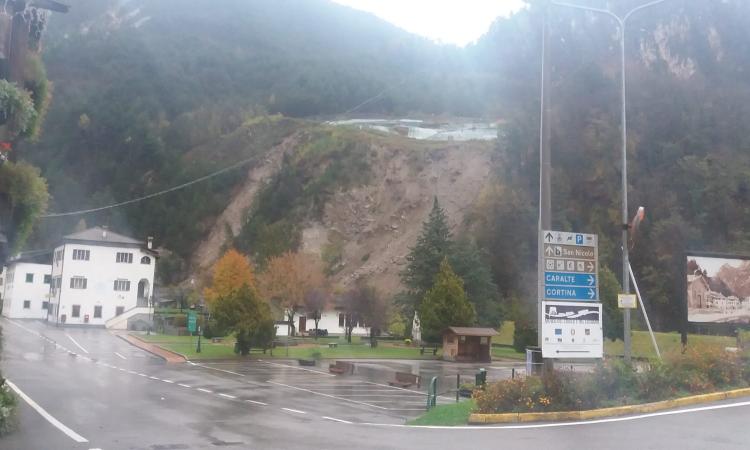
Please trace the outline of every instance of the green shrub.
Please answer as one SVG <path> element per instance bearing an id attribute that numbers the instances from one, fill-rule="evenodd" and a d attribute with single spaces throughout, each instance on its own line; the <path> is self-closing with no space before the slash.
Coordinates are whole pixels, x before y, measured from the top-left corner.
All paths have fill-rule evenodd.
<path id="1" fill-rule="evenodd" d="M 526 321 L 516 321 L 513 336 L 513 348 L 520 353 L 525 353 L 527 347 L 537 345 L 537 330 Z"/>
<path id="2" fill-rule="evenodd" d="M 4 379 L 0 377 L 0 436 L 4 435 L 12 429 L 15 423 L 15 412 L 17 404 L 17 400 L 15 396 L 11 391 L 8 385 L 6 384 Z"/>
<path id="3" fill-rule="evenodd" d="M 685 393 L 695 394 L 750 385 L 750 360 L 716 347 L 694 347 L 683 353 L 669 354 L 662 362 L 654 362 L 637 372 L 619 360 L 607 361 L 598 365 L 589 373 L 579 373 L 556 371 L 545 374 L 541 377 L 533 376 L 491 383 L 483 390 L 474 393 L 478 411 L 482 413 L 529 412 L 582 410 L 638 402 L 650 402 L 674 398 Z"/>
<path id="4" fill-rule="evenodd" d="M 407 346 L 411 346 L 412 344 L 412 340 L 410 338 L 406 338 L 405 340 L 404 338 L 404 344 Z"/>

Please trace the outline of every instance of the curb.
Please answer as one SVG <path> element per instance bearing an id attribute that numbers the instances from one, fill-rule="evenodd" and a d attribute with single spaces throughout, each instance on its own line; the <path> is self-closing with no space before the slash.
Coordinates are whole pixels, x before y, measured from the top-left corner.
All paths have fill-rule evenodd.
<path id="1" fill-rule="evenodd" d="M 480 414 L 474 413 L 470 415 L 468 423 L 473 425 L 507 423 L 537 422 L 572 421 L 586 420 L 635 414 L 648 413 L 680 407 L 741 397 L 750 396 L 750 388 L 743 388 L 727 391 L 710 393 L 650 403 L 635 405 L 629 405 L 591 410 L 577 411 L 522 413 Z"/>
<path id="2" fill-rule="evenodd" d="M 136 336 L 129 334 L 117 334 L 117 336 L 130 344 L 156 356 L 163 359 L 168 363 L 183 363 L 188 360 L 182 355 L 159 346 L 142 340 Z"/>

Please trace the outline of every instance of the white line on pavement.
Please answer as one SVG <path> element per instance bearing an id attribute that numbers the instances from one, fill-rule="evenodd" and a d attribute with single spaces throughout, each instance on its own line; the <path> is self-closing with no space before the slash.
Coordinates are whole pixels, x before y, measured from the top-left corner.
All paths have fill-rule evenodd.
<path id="1" fill-rule="evenodd" d="M 162 381 L 159 378 L 152 376 L 147 377 L 153 380 Z"/>
<path id="2" fill-rule="evenodd" d="M 368 406 L 379 409 L 387 410 L 388 408 L 364 402 L 349 399 L 337 396 L 314 391 L 289 385 L 268 380 L 268 383 L 289 388 L 306 392 L 316 395 L 337 399 L 345 402 L 363 405 Z"/>
<path id="3" fill-rule="evenodd" d="M 744 401 L 742 402 L 716 405 L 669 411 L 665 411 L 622 417 L 617 417 L 585 421 L 554 423 L 519 425 L 491 426 L 486 425 L 474 426 L 440 426 L 391 424 L 361 423 L 361 425 L 389 427 L 420 428 L 439 429 L 462 430 L 474 430 L 523 429 L 546 428 L 564 427 L 590 425 L 637 420 L 654 417 L 685 414 L 689 413 L 730 408 L 750 406 L 750 401 Z"/>
<path id="4" fill-rule="evenodd" d="M 84 352 L 88 354 L 90 352 L 87 350 L 70 335 L 71 334 L 66 333 L 66 336 L 77 346 Z"/>
<path id="5" fill-rule="evenodd" d="M 186 384 L 180 383 L 177 384 L 180 386 L 186 388 L 191 388 L 191 386 Z"/>
<path id="6" fill-rule="evenodd" d="M 160 380 L 166 383 L 173 384 L 174 382 L 174 381 L 166 379 L 164 379 Z"/>
<path id="7" fill-rule="evenodd" d="M 322 416 L 322 418 L 328 420 L 341 423 L 348 424 L 352 424 L 352 422 L 344 420 L 326 416 Z"/>
<path id="8" fill-rule="evenodd" d="M 203 392 L 208 393 L 212 393 L 212 391 L 202 388 L 197 388 L 197 390 Z"/>
<path id="9" fill-rule="evenodd" d="M 51 424 L 67 435 L 67 436 L 79 443 L 86 443 L 88 440 L 75 432 L 71 429 L 60 422 L 18 388 L 14 383 L 6 379 L 6 383 L 25 401 L 45 419 Z"/>
<path id="10" fill-rule="evenodd" d="M 299 370 L 301 370 L 314 373 L 321 375 L 332 377 L 335 377 L 335 375 L 320 371 L 296 366 L 265 361 L 265 363 L 271 365 L 284 367 Z"/>
<path id="11" fill-rule="evenodd" d="M 288 408 L 286 408 L 282 407 L 281 409 L 286 411 L 301 414 L 307 414 L 306 412 L 294 409 Z"/>
<path id="12" fill-rule="evenodd" d="M 263 406 L 268 406 L 268 404 L 263 402 L 251 400 L 245 400 L 246 402 Z"/>
<path id="13" fill-rule="evenodd" d="M 223 397 L 232 399 L 236 399 L 237 397 L 232 395 L 223 393 L 219 393 L 218 395 Z"/>
<path id="14" fill-rule="evenodd" d="M 121 354 L 117 352 L 114 352 L 115 355 L 124 360 L 127 359 L 126 357 Z"/>
<path id="15" fill-rule="evenodd" d="M 239 376 L 246 376 L 243 374 L 223 369 L 221 369 L 204 365 L 205 364 L 200 364 L 192 363 L 192 365 L 204 368 L 223 372 L 228 373 Z"/>

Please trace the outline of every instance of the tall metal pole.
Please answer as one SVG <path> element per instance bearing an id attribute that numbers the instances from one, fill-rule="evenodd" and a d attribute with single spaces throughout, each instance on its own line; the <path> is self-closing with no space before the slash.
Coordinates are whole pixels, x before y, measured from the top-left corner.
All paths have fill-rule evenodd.
<path id="1" fill-rule="evenodd" d="M 548 8 L 546 7 L 544 12 L 542 32 L 542 44 L 540 112 L 540 185 L 539 212 L 538 239 L 538 279 L 537 316 L 538 346 L 542 347 L 542 334 L 543 312 L 542 307 L 543 289 L 543 247 L 541 238 L 542 230 L 551 229 L 551 196 L 550 123 L 548 114 L 549 102 L 549 65 L 546 60 L 547 56 L 548 24 Z"/>
<path id="2" fill-rule="evenodd" d="M 622 274 L 623 292 L 627 295 L 630 291 L 628 266 L 629 268 L 628 239 L 628 233 L 629 229 L 628 220 L 628 196 L 627 173 L 627 133 L 626 100 L 625 35 L 626 31 L 625 22 L 618 18 L 620 30 L 621 70 L 621 126 L 622 148 L 621 161 L 622 175 L 621 179 L 622 185 Z M 624 308 L 624 360 L 627 365 L 631 365 L 631 339 L 630 308 Z"/>
<path id="3" fill-rule="evenodd" d="M 621 80 L 621 138 L 622 142 L 621 157 L 622 176 L 621 180 L 622 198 L 622 285 L 624 293 L 630 293 L 629 272 L 628 237 L 629 226 L 628 221 L 628 202 L 627 163 L 627 129 L 626 106 L 626 76 L 625 51 L 626 23 L 634 12 L 662 3 L 667 0 L 655 0 L 634 8 L 628 12 L 621 18 L 609 10 L 553 1 L 555 5 L 574 8 L 608 15 L 617 22 L 620 32 Z M 626 364 L 631 364 L 631 338 L 630 309 L 624 308 L 624 357 Z"/>

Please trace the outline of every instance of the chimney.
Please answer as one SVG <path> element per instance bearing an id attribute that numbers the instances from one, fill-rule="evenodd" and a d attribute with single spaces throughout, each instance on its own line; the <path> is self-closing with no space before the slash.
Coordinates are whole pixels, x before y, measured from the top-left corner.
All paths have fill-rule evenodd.
<path id="1" fill-rule="evenodd" d="M 107 238 L 108 226 L 104 225 L 106 226 L 102 226 L 102 238 L 106 240 Z"/>
<path id="2" fill-rule="evenodd" d="M 155 239 L 151 236 L 150 235 L 147 239 L 147 247 L 150 251 L 153 247 L 153 239 Z"/>

